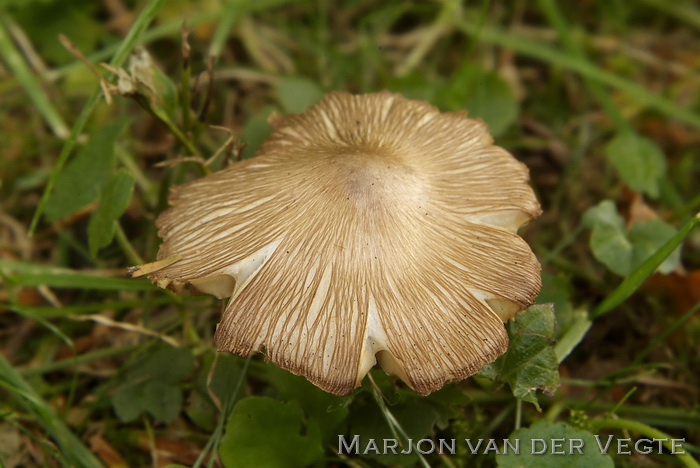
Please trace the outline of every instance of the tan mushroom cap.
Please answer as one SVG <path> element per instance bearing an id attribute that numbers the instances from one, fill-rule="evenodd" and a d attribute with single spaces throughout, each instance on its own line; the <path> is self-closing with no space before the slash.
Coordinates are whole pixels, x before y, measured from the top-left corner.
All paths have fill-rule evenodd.
<path id="1" fill-rule="evenodd" d="M 467 378 L 505 351 L 508 339 L 503 322 L 531 304 L 541 287 L 539 262 L 515 230 L 541 212 L 528 181 L 528 169 L 503 149 L 493 145 L 485 124 L 462 113 L 442 113 L 428 104 L 385 92 L 365 95 L 333 93 L 302 114 L 277 119 L 274 132 L 255 157 L 173 190 L 170 207 L 156 221 L 163 241 L 151 280 L 179 292 L 186 283 L 205 293 L 231 298 L 215 334 L 217 348 L 246 356 L 262 350 L 274 364 L 304 376 L 324 390 L 340 395 L 351 393 L 377 360 L 388 373 L 395 374 L 419 394 L 429 394 L 449 381 Z"/>

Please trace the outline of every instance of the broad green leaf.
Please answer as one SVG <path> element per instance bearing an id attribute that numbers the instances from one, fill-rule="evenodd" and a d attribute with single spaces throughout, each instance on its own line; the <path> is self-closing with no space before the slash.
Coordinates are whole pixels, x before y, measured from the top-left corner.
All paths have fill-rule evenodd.
<path id="1" fill-rule="evenodd" d="M 57 39 L 59 34 L 65 34 L 83 53 L 91 53 L 99 43 L 106 44 L 112 38 L 117 39 L 103 27 L 97 18 L 98 6 L 90 0 L 56 1 L 39 1 L 31 2 L 31 8 L 26 0 L 19 0 L 14 3 L 23 7 L 17 9 L 16 17 L 27 35 L 32 41 L 35 48 L 41 52 L 41 58 L 55 64 L 63 64 L 75 59 L 71 54 Z"/>
<path id="2" fill-rule="evenodd" d="M 174 383 L 180 381 L 192 371 L 194 364 L 193 356 L 189 350 L 184 348 L 177 348 L 169 346 L 163 346 L 138 360 L 127 372 L 127 378 L 131 380 L 150 379 L 163 381 L 169 383 Z"/>
<path id="3" fill-rule="evenodd" d="M 322 89 L 313 81 L 306 78 L 298 77 L 286 77 L 280 79 L 276 88 L 278 98 L 285 112 L 290 113 L 301 113 L 310 106 L 320 101 L 323 95 Z"/>
<path id="4" fill-rule="evenodd" d="M 243 130 L 242 139 L 246 146 L 243 152 L 243 157 L 248 158 L 253 157 L 259 148 L 272 132 L 272 127 L 268 120 L 274 112 L 273 108 L 268 106 L 255 113 L 252 117 L 247 120 Z"/>
<path id="5" fill-rule="evenodd" d="M 663 152 L 654 141 L 631 132 L 626 132 L 617 136 L 607 144 L 604 150 L 607 158 L 616 170 L 623 181 L 634 190 L 648 195 L 653 198 L 657 198 L 659 194 L 659 184 L 666 171 L 666 162 Z"/>
<path id="6" fill-rule="evenodd" d="M 97 200 L 103 188 L 109 182 L 115 163 L 115 155 L 114 148 L 115 142 L 128 123 L 128 119 L 122 119 L 93 131 L 87 142 L 59 175 L 54 190 L 49 199 L 46 208 L 47 217 L 52 222 L 71 214 Z"/>
<path id="7" fill-rule="evenodd" d="M 632 255 L 632 268 L 633 270 L 640 266 L 643 262 L 657 251 L 662 245 L 676 234 L 677 230 L 667 223 L 659 219 L 652 219 L 635 223 L 629 231 L 629 237 L 634 247 Z M 678 248 L 659 266 L 658 271 L 664 274 L 672 272 L 678 265 L 680 261 L 680 248 Z"/>
<path id="8" fill-rule="evenodd" d="M 556 338 L 559 339 L 566 331 L 574 320 L 572 315 L 573 309 L 571 302 L 571 279 L 561 275 L 554 275 L 543 272 L 541 276 L 542 280 L 542 287 L 540 292 L 535 301 L 538 304 L 553 303 L 556 321 Z"/>
<path id="9" fill-rule="evenodd" d="M 182 391 L 177 385 L 168 382 L 150 379 L 133 385 L 128 385 L 118 391 L 112 398 L 112 403 L 118 418 L 125 423 L 136 420 L 142 413 L 147 412 L 157 419 L 164 422 L 170 422 L 176 419 L 182 405 Z"/>
<path id="10" fill-rule="evenodd" d="M 133 366 L 129 368 L 118 382 L 117 390 L 112 396 L 111 401 L 114 409 L 119 419 L 124 422 L 130 422 L 137 418 L 144 412 L 148 412 L 156 418 L 166 422 L 172 421 L 177 417 L 182 405 L 182 391 L 178 383 L 192 371 L 194 363 L 192 355 L 187 349 L 164 346 L 138 360 Z"/>
<path id="11" fill-rule="evenodd" d="M 584 222 L 592 231 L 590 241 L 590 246 L 595 258 L 602 262 L 612 271 L 621 276 L 626 276 L 631 270 L 632 245 L 627 237 L 624 226 L 624 221 L 617 211 L 613 201 L 605 200 L 598 205 L 587 210 L 584 216 Z"/>
<path id="12" fill-rule="evenodd" d="M 578 430 L 563 422 L 553 423 L 545 421 L 538 421 L 529 428 L 522 428 L 513 432 L 509 437 L 510 442 L 519 444 L 519 454 L 512 450 L 503 450 L 496 456 L 497 466 L 501 468 L 613 468 L 614 464 L 610 456 L 602 453 L 596 439 L 590 432 Z"/>
<path id="13" fill-rule="evenodd" d="M 199 426 L 207 430 L 214 430 L 220 412 L 210 395 L 210 391 L 222 405 L 231 397 L 236 388 L 235 384 L 241 376 L 242 370 L 238 357 L 228 353 L 216 353 L 216 361 L 214 353 L 208 353 L 203 356 L 203 364 L 197 378 L 195 386 L 188 399 L 186 411 L 188 416 Z M 239 392 L 237 399 L 241 399 L 243 392 Z M 213 373 L 211 373 L 214 365 Z"/>
<path id="14" fill-rule="evenodd" d="M 401 441 L 404 445 L 400 445 L 396 438 L 396 434 L 390 429 L 383 414 L 374 401 L 368 399 L 363 402 L 356 400 L 353 404 L 353 410 L 350 414 L 349 431 L 343 436 L 347 444 L 351 444 L 355 435 L 360 436 L 355 446 L 358 453 L 364 457 L 376 460 L 385 465 L 412 466 L 418 461 L 415 446 L 410 453 L 402 454 L 401 451 L 408 448 L 406 441 Z M 409 438 L 415 441 L 430 437 L 437 422 L 440 418 L 440 412 L 435 408 L 436 404 L 422 397 L 404 395 L 402 401 L 390 405 L 389 409 Z M 396 446 L 385 450 L 384 443 L 386 439 L 392 446 L 396 440 Z M 376 446 L 370 442 L 375 440 Z M 336 434 L 336 446 L 338 441 Z"/>
<path id="15" fill-rule="evenodd" d="M 697 214 L 685 222 L 683 226 L 651 256 L 646 260 L 636 269 L 601 302 L 590 313 L 591 318 L 596 318 L 612 310 L 623 302 L 632 295 L 653 272 L 670 256 L 677 250 L 681 248 L 683 242 L 700 224 L 700 213 Z"/>
<path id="16" fill-rule="evenodd" d="M 213 374 L 210 381 L 210 389 L 219 400 L 223 402 L 228 398 L 235 389 L 235 386 L 231 384 L 237 381 L 243 371 L 239 357 L 229 353 L 218 353 Z M 207 379 L 210 378 L 207 371 Z"/>
<path id="17" fill-rule="evenodd" d="M 570 279 L 560 275 L 558 276 L 542 273 L 542 289 L 535 302 L 541 304 L 551 302 L 553 304 L 556 321 L 556 344 L 554 348 L 558 361 L 562 362 L 584 337 L 591 325 L 587 311 L 583 309 L 575 309 L 570 301 Z"/>
<path id="18" fill-rule="evenodd" d="M 592 230 L 589 244 L 594 257 L 616 274 L 625 277 L 637 268 L 675 234 L 677 230 L 665 222 L 658 219 L 643 221 L 634 224 L 628 232 L 625 228 L 623 218 L 619 215 L 613 202 L 606 200 L 586 211 L 583 222 Z M 676 268 L 680 260 L 680 250 L 676 250 L 673 254 L 666 259 L 658 269 L 663 273 L 669 273 Z"/>
<path id="19" fill-rule="evenodd" d="M 186 401 L 185 412 L 190 420 L 195 424 L 206 431 L 212 432 L 216 429 L 217 419 L 220 412 L 216 406 L 212 402 L 208 395 L 198 390 L 193 390 L 189 395 Z"/>
<path id="20" fill-rule="evenodd" d="M 182 402 L 183 398 L 181 389 L 172 383 L 162 381 L 150 380 L 144 385 L 143 402 L 145 406 L 145 410 L 158 420 L 168 422 L 175 420 L 182 406 Z"/>
<path id="21" fill-rule="evenodd" d="M 428 77 L 424 72 L 414 72 L 403 77 L 387 76 L 385 85 L 387 89 L 401 94 L 407 98 L 420 100 L 430 102 L 439 102 L 439 98 L 438 93 L 444 88 L 444 84 L 439 77 Z"/>
<path id="22" fill-rule="evenodd" d="M 307 466 L 316 461 L 323 455 L 322 439 L 319 429 L 312 420 L 304 423 L 304 415 L 298 404 L 293 401 L 285 403 L 270 398 L 254 396 L 242 399 L 234 408 L 228 420 L 225 434 L 221 440 L 219 451 L 222 462 L 226 468 L 290 468 Z"/>
<path id="23" fill-rule="evenodd" d="M 126 210 L 132 195 L 135 181 L 132 176 L 125 172 L 121 171 L 113 175 L 111 179 L 102 192 L 99 205 L 92 215 L 88 225 L 88 239 L 89 249 L 92 256 L 96 256 L 99 249 L 108 245 L 111 243 L 115 233 L 117 221 Z"/>
<path id="24" fill-rule="evenodd" d="M 516 122 L 519 112 L 519 106 L 513 93 L 506 82 L 495 73 L 486 71 L 469 66 L 459 72 L 451 85 L 447 87 L 441 99 L 441 105 L 450 110 L 461 110 L 466 109 L 469 117 L 474 118 L 481 118 L 488 124 L 490 133 L 495 136 L 500 135 Z"/>
<path id="25" fill-rule="evenodd" d="M 491 134 L 497 136 L 503 133 L 516 122 L 519 112 L 519 107 L 514 95 L 507 83 L 494 73 L 485 73 L 473 87 L 465 103 L 465 108 L 470 116 L 484 119 L 488 125 Z"/>
<path id="26" fill-rule="evenodd" d="M 272 365 L 265 366 L 266 374 L 266 380 L 276 388 L 281 398 L 286 401 L 296 401 L 301 407 L 308 418 L 312 418 L 318 425 L 325 443 L 337 442 L 337 429 L 347 417 L 348 413 L 347 405 L 349 400 L 347 397 L 340 397 L 324 392 L 304 378 Z"/>
<path id="27" fill-rule="evenodd" d="M 445 429 L 448 425 L 451 419 L 457 419 L 462 418 L 465 405 L 472 403 L 472 398 L 457 385 L 446 385 L 441 389 L 432 393 L 424 398 L 433 404 L 438 416 L 436 423 L 437 428 L 441 429 Z"/>
<path id="28" fill-rule="evenodd" d="M 120 388 L 111 398 L 111 402 L 115 412 L 120 421 L 125 422 L 130 422 L 135 420 L 146 410 L 145 401 L 145 385 L 133 385 Z"/>
<path id="29" fill-rule="evenodd" d="M 508 350 L 493 363 L 482 368 L 480 374 L 495 381 L 508 383 L 514 395 L 518 398 L 532 403 L 539 408 L 535 394 L 535 390 L 541 390 L 548 394 L 553 394 L 559 385 L 558 362 L 554 349 L 555 319 L 551 304 L 546 305 L 535 305 L 517 315 L 515 319 L 508 324 L 508 333 L 510 342 Z"/>

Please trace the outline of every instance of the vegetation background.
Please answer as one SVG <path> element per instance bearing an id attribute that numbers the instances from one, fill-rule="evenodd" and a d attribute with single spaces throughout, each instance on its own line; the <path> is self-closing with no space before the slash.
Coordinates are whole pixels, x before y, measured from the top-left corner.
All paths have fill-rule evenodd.
<path id="1" fill-rule="evenodd" d="M 536 1 L 204 0 L 0 0 L 0 463 L 5 467 L 58 466 L 381 466 L 697 466 L 700 414 L 698 398 L 700 330 L 700 230 L 696 230 L 700 180 L 700 7 L 695 1 L 635 0 Z M 155 259 L 158 243 L 153 220 L 165 208 L 168 188 L 252 155 L 270 131 L 268 116 L 302 111 L 327 91 L 373 92 L 384 88 L 429 101 L 444 111 L 465 109 L 488 122 L 497 141 L 527 165 L 545 213 L 521 231 L 543 263 L 543 289 L 537 304 L 509 324 L 511 350 L 477 376 L 421 398 L 378 370 L 349 398 L 329 396 L 300 378 L 266 364 L 260 355 L 250 359 L 214 353 L 212 336 L 222 305 L 210 297 L 177 297 L 142 280 L 125 278 L 125 267 Z M 586 456 L 509 456 L 492 449 L 473 454 L 462 439 L 582 437 L 594 448 L 593 434 L 623 438 L 685 438 L 684 454 L 671 454 L 670 443 L 650 454 L 605 455 L 586 449 Z M 381 455 L 367 446 L 368 438 L 457 439 L 456 454 Z M 360 454 L 338 453 L 338 435 L 361 434 Z"/>

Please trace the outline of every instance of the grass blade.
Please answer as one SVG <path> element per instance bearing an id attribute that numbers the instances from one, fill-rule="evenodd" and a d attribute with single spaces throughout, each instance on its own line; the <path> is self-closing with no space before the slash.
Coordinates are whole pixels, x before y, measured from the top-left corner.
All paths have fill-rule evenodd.
<path id="1" fill-rule="evenodd" d="M 700 11 L 693 2 L 672 2 L 665 0 L 637 0 L 657 9 L 682 21 L 684 21 L 696 28 L 700 30 Z"/>
<path id="2" fill-rule="evenodd" d="M 90 468 L 102 468 L 102 464 L 73 432 L 65 425 L 52 408 L 14 369 L 0 354 L 0 385 L 22 405 L 28 413 L 33 414 L 45 430 L 60 447 L 62 455 L 70 462 L 72 466 Z"/>
<path id="3" fill-rule="evenodd" d="M 69 132 L 68 128 L 61 116 L 48 99 L 36 78 L 25 61 L 22 55 L 16 47 L 9 34 L 7 28 L 7 20 L 0 17 L 0 54 L 16 78 L 18 83 L 22 86 L 34 105 L 53 132 L 59 139 L 64 139 L 68 136 Z"/>
<path id="4" fill-rule="evenodd" d="M 541 42 L 523 37 L 498 28 L 484 27 L 478 30 L 470 21 L 463 20 L 457 24 L 464 33 L 471 36 L 477 34 L 480 41 L 499 45 L 510 49 L 520 54 L 544 61 L 556 66 L 576 72 L 589 79 L 607 85 L 624 93 L 639 103 L 660 111 L 671 117 L 687 123 L 700 129 L 700 116 L 691 110 L 680 106 L 674 102 L 649 90 L 633 81 L 602 69 L 589 61 L 565 52 L 560 51 Z"/>
<path id="5" fill-rule="evenodd" d="M 230 0 L 223 8 L 223 15 L 214 33 L 209 51 L 209 55 L 216 59 L 220 56 L 230 32 L 235 22 L 246 5 L 234 0 Z"/>
<path id="6" fill-rule="evenodd" d="M 96 290 L 119 290 L 142 291 L 154 291 L 158 289 L 149 282 L 139 280 L 85 273 L 70 269 L 50 267 L 38 264 L 0 260 L 0 270 L 6 274 L 9 281 L 16 285 L 35 286 L 42 285 L 59 288 L 91 289 Z"/>

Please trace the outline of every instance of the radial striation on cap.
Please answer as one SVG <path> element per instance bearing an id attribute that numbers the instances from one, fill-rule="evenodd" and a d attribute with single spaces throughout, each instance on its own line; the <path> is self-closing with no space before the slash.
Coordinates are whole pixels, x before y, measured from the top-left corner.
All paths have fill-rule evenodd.
<path id="1" fill-rule="evenodd" d="M 156 220 L 162 242 L 156 265 L 147 272 L 156 284 L 179 292 L 186 285 L 221 298 L 231 297 L 215 334 L 217 349 L 247 355 L 262 351 L 274 364 L 301 375 L 329 393 L 350 394 L 376 362 L 420 394 L 429 394 L 449 381 L 467 378 L 505 351 L 508 341 L 503 322 L 531 304 L 540 289 L 540 266 L 527 244 L 515 233 L 519 227 L 540 214 L 540 207 L 530 186 L 527 168 L 501 147 L 494 146 L 485 124 L 462 113 L 441 113 L 431 105 L 386 92 L 358 95 L 334 92 L 302 114 L 276 119 L 274 132 L 253 158 L 172 190 L 171 206 Z"/>

